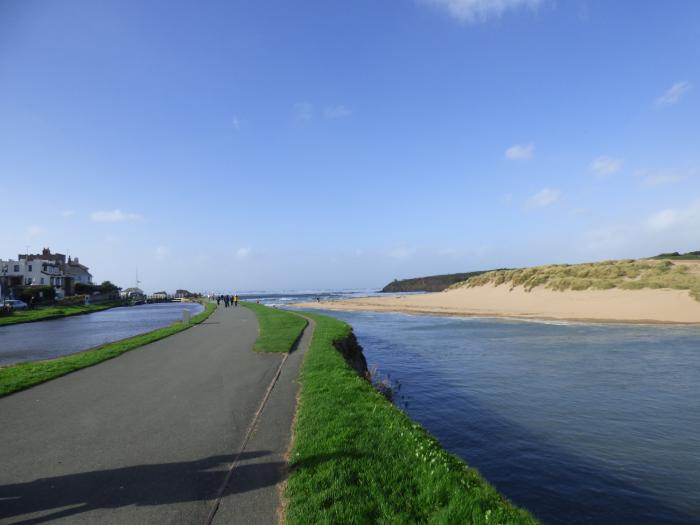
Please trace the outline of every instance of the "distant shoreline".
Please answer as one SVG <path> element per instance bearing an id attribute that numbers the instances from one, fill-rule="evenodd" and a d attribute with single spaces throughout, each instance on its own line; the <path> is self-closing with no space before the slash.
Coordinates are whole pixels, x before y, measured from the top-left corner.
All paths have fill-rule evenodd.
<path id="1" fill-rule="evenodd" d="M 540 288 L 527 291 L 520 287 L 486 285 L 472 288 L 464 287 L 441 292 L 399 297 L 372 297 L 343 300 L 300 303 L 290 305 L 301 308 L 356 311 L 395 312 L 408 314 L 490 318 L 537 321 L 556 321 L 581 323 L 686 326 L 700 325 L 700 303 L 689 296 L 687 291 L 669 289 L 556 291 Z"/>

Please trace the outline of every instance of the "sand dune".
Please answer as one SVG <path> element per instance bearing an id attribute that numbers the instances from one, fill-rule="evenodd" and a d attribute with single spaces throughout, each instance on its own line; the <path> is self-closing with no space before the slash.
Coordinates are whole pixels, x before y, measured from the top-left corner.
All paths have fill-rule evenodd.
<path id="1" fill-rule="evenodd" d="M 700 323 L 700 303 L 689 296 L 688 291 L 667 289 L 556 291 L 539 287 L 527 291 L 520 287 L 512 288 L 506 284 L 498 286 L 490 285 L 450 289 L 443 292 L 418 295 L 377 297 L 315 303 L 307 303 L 295 305 L 308 308 L 367 311 L 389 311 L 427 314 L 565 320 L 597 322 L 653 323 Z"/>

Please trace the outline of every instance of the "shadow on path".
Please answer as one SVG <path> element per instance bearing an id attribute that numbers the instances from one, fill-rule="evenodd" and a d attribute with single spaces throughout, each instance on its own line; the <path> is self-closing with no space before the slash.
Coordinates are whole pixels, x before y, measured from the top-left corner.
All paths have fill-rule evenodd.
<path id="1" fill-rule="evenodd" d="M 29 482 L 0 486 L 0 518 L 5 519 L 15 516 L 55 510 L 49 514 L 14 522 L 27 525 L 41 523 L 98 509 L 114 509 L 127 506 L 150 506 L 191 501 L 214 499 L 235 455 L 221 455 L 188 462 L 141 465 L 107 470 L 86 472 L 39 479 Z M 250 491 L 278 483 L 284 474 L 285 464 L 280 461 L 237 466 L 239 482 L 226 488 L 225 494 Z M 270 455 L 267 451 L 242 453 L 239 459 L 248 459 Z"/>

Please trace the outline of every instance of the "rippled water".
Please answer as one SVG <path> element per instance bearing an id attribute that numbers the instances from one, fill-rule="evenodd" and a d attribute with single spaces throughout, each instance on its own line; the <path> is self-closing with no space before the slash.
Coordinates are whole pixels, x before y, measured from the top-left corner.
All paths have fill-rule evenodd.
<path id="1" fill-rule="evenodd" d="M 160 328 L 182 319 L 183 311 L 188 309 L 193 315 L 202 311 L 203 307 L 196 303 L 161 303 L 155 304 L 115 308 L 105 311 L 59 319 L 0 327 L 0 366 L 21 362 L 48 359 L 80 351 L 110 342 L 130 337 Z"/>
<path id="2" fill-rule="evenodd" d="M 465 459 L 512 500 L 549 524 L 677 524 L 700 523 L 700 328 L 606 325 L 558 324 L 499 320 L 451 318 L 380 313 L 324 312 L 351 323 L 368 359 L 400 386 L 397 403 L 441 441 L 446 448 Z"/>

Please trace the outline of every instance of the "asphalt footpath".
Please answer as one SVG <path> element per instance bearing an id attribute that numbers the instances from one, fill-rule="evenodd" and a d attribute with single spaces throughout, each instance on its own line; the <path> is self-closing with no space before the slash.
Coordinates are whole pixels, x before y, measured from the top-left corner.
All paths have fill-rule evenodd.
<path id="1" fill-rule="evenodd" d="M 75 524 L 218 524 L 222 523 L 263 524 L 279 522 L 280 492 L 286 473 L 286 458 L 298 387 L 295 380 L 312 332 L 311 325 L 290 355 L 256 353 L 251 350 L 259 329 L 254 314 L 244 307 L 219 308 L 207 321 L 188 330 L 91 367 L 0 399 L 0 524 L 70 523 Z"/>

